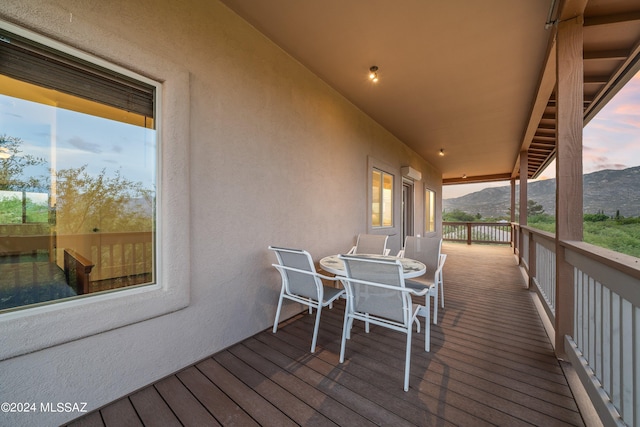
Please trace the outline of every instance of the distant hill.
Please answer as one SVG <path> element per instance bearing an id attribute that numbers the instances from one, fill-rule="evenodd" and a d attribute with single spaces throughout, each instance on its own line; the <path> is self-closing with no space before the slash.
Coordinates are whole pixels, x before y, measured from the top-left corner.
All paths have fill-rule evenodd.
<path id="1" fill-rule="evenodd" d="M 584 213 L 597 213 L 601 211 L 610 216 L 614 216 L 618 210 L 623 217 L 640 217 L 640 166 L 619 170 L 605 170 L 583 175 L 583 203 Z M 479 213 L 484 217 L 509 216 L 510 200 L 510 185 L 503 187 L 489 188 L 456 198 L 443 200 L 443 208 L 447 213 L 456 209 L 475 215 Z M 546 213 L 555 215 L 555 179 L 528 183 L 528 199 L 533 200 L 543 206 Z"/>

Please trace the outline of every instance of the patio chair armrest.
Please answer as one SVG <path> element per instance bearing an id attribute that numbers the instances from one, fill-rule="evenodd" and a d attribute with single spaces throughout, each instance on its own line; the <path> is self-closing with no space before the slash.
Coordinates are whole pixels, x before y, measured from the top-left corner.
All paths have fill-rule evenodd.
<path id="1" fill-rule="evenodd" d="M 426 287 L 423 289 L 419 290 L 411 288 L 408 288 L 410 293 L 414 296 L 421 296 L 425 295 L 429 292 L 431 288 L 427 287 Z"/>
<path id="2" fill-rule="evenodd" d="M 406 250 L 402 249 L 398 252 L 397 257 L 401 258 L 404 258 L 404 255 L 405 251 Z"/>
<path id="3" fill-rule="evenodd" d="M 279 272 L 283 273 L 284 269 L 285 270 L 306 274 L 312 276 L 318 277 L 318 278 L 330 281 L 339 281 L 345 278 L 338 276 L 332 277 L 323 275 L 316 272 L 299 269 L 278 264 L 272 264 L 272 266 L 276 268 Z"/>
<path id="4" fill-rule="evenodd" d="M 355 254 L 357 247 L 358 246 L 354 246 L 345 254 Z"/>
<path id="5" fill-rule="evenodd" d="M 335 276 L 326 276 L 319 273 L 316 273 L 316 276 L 321 279 L 335 282 L 340 281 L 344 278 L 342 277 L 337 275 Z"/>

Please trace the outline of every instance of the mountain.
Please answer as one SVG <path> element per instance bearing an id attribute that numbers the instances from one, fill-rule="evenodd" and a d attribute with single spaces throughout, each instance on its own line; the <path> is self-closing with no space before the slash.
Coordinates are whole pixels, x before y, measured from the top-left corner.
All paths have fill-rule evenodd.
<path id="1" fill-rule="evenodd" d="M 619 170 L 604 170 L 591 173 L 583 176 L 583 213 L 597 213 L 601 211 L 610 216 L 615 216 L 617 211 L 624 217 L 640 217 L 640 166 Z M 484 217 L 490 217 L 509 216 L 511 190 L 509 185 L 502 187 L 496 187 L 484 189 L 461 197 L 443 200 L 443 208 L 447 213 L 456 209 L 475 215 L 479 213 Z M 528 198 L 543 206 L 545 213 L 555 215 L 555 199 L 556 179 L 528 183 Z"/>

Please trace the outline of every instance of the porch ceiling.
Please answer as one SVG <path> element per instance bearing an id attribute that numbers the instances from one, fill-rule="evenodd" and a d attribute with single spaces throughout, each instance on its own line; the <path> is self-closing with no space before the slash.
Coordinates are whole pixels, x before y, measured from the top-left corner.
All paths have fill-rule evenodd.
<path id="1" fill-rule="evenodd" d="M 502 180 L 519 177 L 519 152 L 530 149 L 528 177 L 535 177 L 555 157 L 555 26 L 545 29 L 552 4 L 551 20 L 571 18 L 584 9 L 584 77 L 585 123 L 601 108 L 638 67 L 640 47 L 640 3 L 636 0 L 554 0 L 519 2 L 511 0 L 462 1 L 408 0 L 399 3 L 382 0 L 325 0 L 321 2 L 290 0 L 221 0 L 229 7 L 432 164 L 442 171 L 444 183 Z M 379 82 L 373 85 L 367 77 L 371 65 L 379 66 Z M 446 156 L 438 155 L 441 148 Z"/>

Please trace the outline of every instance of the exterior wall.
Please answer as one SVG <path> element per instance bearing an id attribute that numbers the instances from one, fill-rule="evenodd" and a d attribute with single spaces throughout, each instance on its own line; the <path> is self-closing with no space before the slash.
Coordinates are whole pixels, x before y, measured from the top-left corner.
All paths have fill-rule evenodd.
<path id="1" fill-rule="evenodd" d="M 269 244 L 309 249 L 315 259 L 350 249 L 358 233 L 367 231 L 367 161 L 368 155 L 397 168 L 408 165 L 423 172 L 423 181 L 415 184 L 415 231 L 423 230 L 424 185 L 438 192 L 436 212 L 441 212 L 441 174 L 416 154 L 218 1 L 194 2 L 186 9 L 183 2 L 158 1 L 6 0 L 0 12 L 0 18 L 104 58 L 171 86 L 175 83 L 155 67 L 158 62 L 167 61 L 188 75 L 188 90 L 178 96 L 176 103 L 164 103 L 161 120 L 163 167 L 163 235 L 178 230 L 189 230 L 180 236 L 189 248 L 167 248 L 163 261 L 187 266 L 184 286 L 189 286 L 190 300 L 186 308 L 167 314 L 10 358 L 0 362 L 0 402 L 87 402 L 90 411 L 254 334 L 272 325 L 280 284 Z M 38 414 L 0 414 L 1 425 L 56 425 L 80 415 L 75 413 Z M 176 133 L 171 127 L 173 116 L 187 113 L 189 118 L 188 132 Z M 188 149 L 188 164 L 171 158 L 169 148 L 178 144 Z M 392 254 L 401 248 L 400 235 L 389 237 Z M 107 318 L 87 316 L 87 323 L 110 322 Z M 187 194 L 176 194 L 181 186 L 172 183 L 186 184 Z M 284 317 L 300 310 L 289 304 Z M 26 343 L 32 331 L 23 328 Z M 115 319 L 122 313 L 117 311 L 108 314 Z M 118 310 L 136 310 L 135 304 Z"/>

